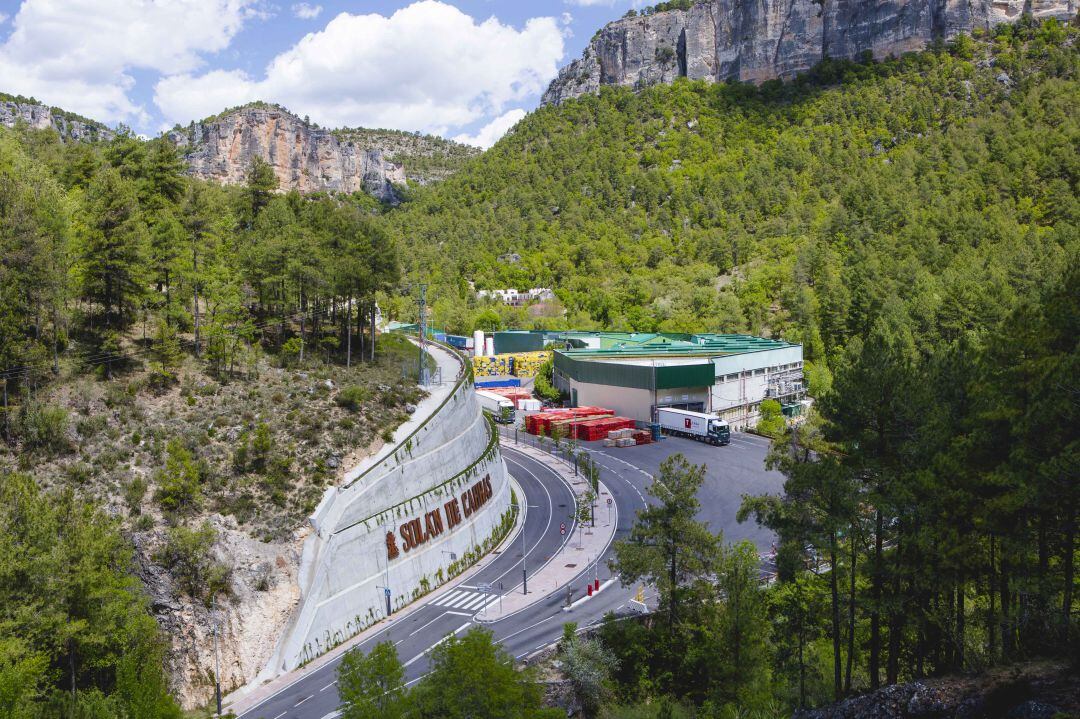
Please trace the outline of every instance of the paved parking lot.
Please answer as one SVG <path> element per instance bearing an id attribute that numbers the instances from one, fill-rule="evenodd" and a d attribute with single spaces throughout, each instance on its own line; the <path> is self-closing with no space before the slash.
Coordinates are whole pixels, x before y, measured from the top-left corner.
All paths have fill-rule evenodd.
<path id="1" fill-rule="evenodd" d="M 625 478 L 643 491 L 662 461 L 672 454 L 681 452 L 692 463 L 706 465 L 706 478 L 699 495 L 701 506 L 699 517 L 715 532 L 722 532 L 726 541 L 734 542 L 746 539 L 752 541 L 761 553 L 768 552 L 775 539 L 775 534 L 751 521 L 738 523 L 735 518 L 744 494 L 780 494 L 785 480 L 780 472 L 766 470 L 764 461 L 768 448 L 768 440 L 757 436 L 733 432 L 730 446 L 717 447 L 693 440 L 669 436 L 656 443 L 625 448 L 605 447 L 600 441 L 582 443 L 604 467 Z"/>

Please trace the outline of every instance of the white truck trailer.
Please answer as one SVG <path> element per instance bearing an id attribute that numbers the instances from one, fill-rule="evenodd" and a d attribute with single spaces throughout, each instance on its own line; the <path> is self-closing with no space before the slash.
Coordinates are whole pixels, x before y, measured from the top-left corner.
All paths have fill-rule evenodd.
<path id="1" fill-rule="evenodd" d="M 502 424 L 513 424 L 515 420 L 516 414 L 514 403 L 505 397 L 499 394 L 477 389 L 475 393 L 479 402 L 484 410 L 492 414 L 495 421 Z"/>
<path id="2" fill-rule="evenodd" d="M 663 432 L 667 434 L 692 438 L 715 445 L 727 445 L 730 441 L 730 429 L 727 422 L 714 415 L 681 409 L 667 408 L 657 408 L 658 422 Z"/>

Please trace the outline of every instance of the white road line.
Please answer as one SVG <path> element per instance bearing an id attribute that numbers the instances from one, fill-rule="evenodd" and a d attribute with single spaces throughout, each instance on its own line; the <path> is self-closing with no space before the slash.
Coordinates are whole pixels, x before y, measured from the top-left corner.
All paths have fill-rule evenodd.
<path id="1" fill-rule="evenodd" d="M 427 653 L 447 640 L 452 635 L 456 635 L 465 629 L 470 626 L 471 622 L 466 622 L 453 632 L 445 636 L 404 664 L 403 667 L 407 667 L 424 657 Z"/>
<path id="2" fill-rule="evenodd" d="M 468 592 L 456 590 L 446 595 L 435 600 L 431 603 L 438 605 L 448 606 L 452 602 Z"/>
<path id="3" fill-rule="evenodd" d="M 548 521 L 543 531 L 532 547 L 527 549 L 521 561 L 523 562 L 526 556 L 533 553 L 546 536 L 552 524 L 556 509 L 550 493 L 545 485 L 537 475 L 520 462 L 509 458 L 503 458 L 516 465 L 536 480 L 544 491 L 549 505 L 549 514 Z M 560 474 L 535 458 L 530 458 L 534 462 L 545 468 L 555 476 L 557 480 L 567 484 Z M 571 521 L 567 534 L 559 548 L 571 540 L 576 523 L 576 519 Z M 516 564 L 494 579 L 489 583 L 493 585 L 516 569 Z M 558 549 L 552 553 L 551 558 L 540 567 L 533 570 L 534 575 L 546 566 L 558 553 Z M 521 452 L 523 457 L 530 457 Z M 571 489 L 571 496 L 576 496 Z M 525 531 L 523 525 L 521 531 Z"/>
<path id="4" fill-rule="evenodd" d="M 295 704 L 294 706 L 298 707 L 299 706 L 307 701 L 312 698 L 313 695 L 309 695 Z"/>
<path id="5" fill-rule="evenodd" d="M 447 611 L 442 613 L 445 615 L 463 616 L 467 617 L 472 616 L 472 613 L 465 612 L 451 611 Z"/>
<path id="6" fill-rule="evenodd" d="M 457 598 L 453 602 L 449 602 L 443 605 L 448 607 L 461 609 L 477 594 L 467 593 Z"/>
<path id="7" fill-rule="evenodd" d="M 427 627 L 431 624 L 437 621 L 442 618 L 441 614 L 431 620 L 412 632 L 408 636 L 410 637 L 418 633 Z"/>
<path id="8" fill-rule="evenodd" d="M 281 719 L 281 717 L 284 717 L 287 712 L 282 712 L 273 719 Z"/>
<path id="9" fill-rule="evenodd" d="M 470 600 L 469 602 L 462 606 L 462 609 L 473 610 L 477 608 L 481 604 L 484 602 L 487 595 L 480 594 L 475 596 L 475 599 Z"/>
<path id="10" fill-rule="evenodd" d="M 320 692 L 325 691 L 329 689 L 337 684 L 337 681 L 335 680 L 321 689 Z"/>

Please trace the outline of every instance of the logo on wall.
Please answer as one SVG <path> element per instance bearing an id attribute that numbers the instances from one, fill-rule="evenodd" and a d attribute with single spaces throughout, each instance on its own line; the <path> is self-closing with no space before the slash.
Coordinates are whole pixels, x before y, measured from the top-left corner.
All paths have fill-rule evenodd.
<path id="1" fill-rule="evenodd" d="M 393 532 L 387 532 L 385 537 L 388 561 L 398 557 L 400 552 L 397 543 L 397 536 L 401 537 L 402 543 L 401 550 L 408 552 L 447 530 L 451 530 L 488 502 L 493 495 L 490 475 L 486 475 L 483 479 L 470 486 L 459 498 L 453 498 L 443 505 L 443 514 L 437 507 L 421 516 L 407 521 L 399 526 L 397 535 Z M 443 517 L 445 512 L 445 524 Z"/>
<path id="2" fill-rule="evenodd" d="M 690 429 L 692 424 L 692 422 L 690 418 L 684 418 L 684 424 L 685 428 Z"/>

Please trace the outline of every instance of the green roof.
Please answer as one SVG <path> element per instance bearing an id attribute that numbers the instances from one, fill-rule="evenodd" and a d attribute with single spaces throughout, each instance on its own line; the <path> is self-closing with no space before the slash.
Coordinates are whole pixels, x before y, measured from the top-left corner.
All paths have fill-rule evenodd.
<path id="1" fill-rule="evenodd" d="M 634 358 L 697 357 L 711 357 L 793 347 L 797 345 L 780 340 L 737 334 L 698 334 L 692 335 L 669 333 L 610 333 L 602 332 L 590 333 L 581 332 L 572 334 L 577 338 L 594 337 L 600 338 L 600 349 L 590 349 L 584 348 L 559 351 L 575 359 Z"/>

